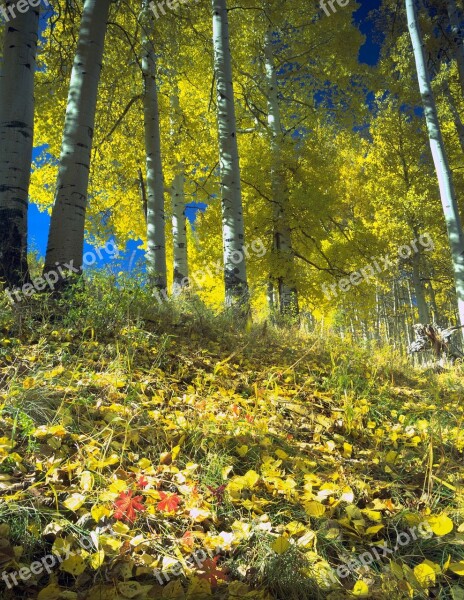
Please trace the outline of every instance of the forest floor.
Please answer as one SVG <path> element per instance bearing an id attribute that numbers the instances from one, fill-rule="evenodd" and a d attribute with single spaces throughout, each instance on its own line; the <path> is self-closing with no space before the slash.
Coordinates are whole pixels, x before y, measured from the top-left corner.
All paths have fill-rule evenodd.
<path id="1" fill-rule="evenodd" d="M 0 598 L 52 600 L 234 599 L 389 598 L 464 599 L 464 369 L 458 365 L 441 373 L 415 369 L 390 349 L 363 348 L 348 340 L 256 325 L 241 334 L 224 318 L 169 308 L 150 315 L 148 305 L 133 311 L 132 300 L 103 299 L 97 296 L 62 304 L 51 325 L 48 312 L 37 305 L 14 310 L 4 305 L 0 314 Z"/>

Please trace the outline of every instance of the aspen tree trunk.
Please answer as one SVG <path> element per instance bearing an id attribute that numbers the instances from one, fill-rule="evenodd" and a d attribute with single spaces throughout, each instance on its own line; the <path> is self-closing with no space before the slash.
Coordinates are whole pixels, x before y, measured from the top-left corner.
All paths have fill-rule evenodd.
<path id="1" fill-rule="evenodd" d="M 445 80 L 444 85 L 444 91 L 447 98 L 450 109 L 452 115 L 459 141 L 461 149 L 464 154 L 464 126 L 454 100 L 451 93 L 448 83 Z"/>
<path id="2" fill-rule="evenodd" d="M 28 197 L 33 144 L 34 102 L 34 79 L 38 34 L 39 8 L 30 7 L 26 13 L 17 14 L 13 26 L 5 25 L 3 44 L 3 56 L 0 75 L 0 279 L 5 281 L 8 286 L 18 286 L 28 280 L 27 247 L 27 227 Z M 7 2 L 7 7 L 14 2 Z"/>
<path id="3" fill-rule="evenodd" d="M 222 219 L 225 289 L 226 306 L 243 305 L 245 312 L 248 306 L 248 290 L 245 255 L 243 250 L 244 242 L 244 229 L 239 159 L 237 139 L 234 94 L 233 90 L 228 17 L 226 0 L 212 0 L 213 24 L 214 65 L 217 93 L 217 110 L 219 142 L 222 210 Z"/>
<path id="4" fill-rule="evenodd" d="M 433 322 L 437 323 L 437 325 L 440 321 L 440 317 L 436 301 L 435 291 L 431 280 L 429 280 L 428 285 L 428 291 L 429 291 L 431 307 L 431 311 L 433 316 Z"/>
<path id="5" fill-rule="evenodd" d="M 437 174 L 443 210 L 447 227 L 455 278 L 455 283 L 460 324 L 464 326 L 464 240 L 452 177 L 441 131 L 435 102 L 432 91 L 430 76 L 427 70 L 424 45 L 418 23 L 416 9 L 414 0 L 406 0 L 406 6 L 409 30 L 415 58 L 418 81 L 423 104 L 428 131 L 431 150 Z"/>
<path id="6" fill-rule="evenodd" d="M 272 28 L 268 28 L 265 35 L 265 43 L 264 50 L 267 87 L 268 115 L 268 123 L 271 135 L 271 152 L 272 158 L 271 177 L 274 218 L 274 250 L 277 261 L 278 287 L 279 292 L 280 312 L 287 315 L 298 316 L 298 298 L 296 286 L 294 280 L 294 255 L 292 247 L 291 232 L 288 222 L 289 196 L 289 190 L 286 179 L 284 166 L 282 158 L 284 138 L 281 121 L 281 116 L 278 95 L 278 87 L 272 43 Z"/>
<path id="7" fill-rule="evenodd" d="M 70 83 L 54 204 L 52 212 L 44 272 L 55 269 L 55 265 L 63 266 L 69 270 L 82 268 L 85 225 L 92 144 L 94 131 L 98 87 L 101 71 L 105 37 L 111 0 L 85 0 Z"/>
<path id="8" fill-rule="evenodd" d="M 185 188 L 184 163 L 180 159 L 175 166 L 175 173 L 171 189 L 172 213 L 173 247 L 173 295 L 178 296 L 184 288 L 188 287 L 188 263 L 187 238 L 185 208 Z M 176 148 L 180 143 L 181 117 L 177 81 L 174 83 L 174 91 L 171 97 L 171 137 Z"/>
<path id="9" fill-rule="evenodd" d="M 156 76 L 156 58 L 154 46 L 150 37 L 154 32 L 152 11 L 148 8 L 148 0 L 142 0 L 142 65 L 144 88 L 143 100 L 144 106 L 146 165 L 147 178 L 146 182 L 147 194 L 147 267 L 151 285 L 160 290 L 167 290 L 167 275 L 166 252 L 164 196 L 164 181 L 161 148 L 160 122 Z"/>
<path id="10" fill-rule="evenodd" d="M 447 0 L 447 9 L 453 38 L 453 42 L 457 64 L 461 89 L 464 98 L 464 50 L 463 31 L 460 24 L 461 20 L 455 0 Z"/>
<path id="11" fill-rule="evenodd" d="M 412 278 L 418 312 L 419 323 L 426 324 L 430 322 L 429 312 L 425 295 L 425 291 L 420 272 L 420 253 L 418 252 L 412 256 Z"/>

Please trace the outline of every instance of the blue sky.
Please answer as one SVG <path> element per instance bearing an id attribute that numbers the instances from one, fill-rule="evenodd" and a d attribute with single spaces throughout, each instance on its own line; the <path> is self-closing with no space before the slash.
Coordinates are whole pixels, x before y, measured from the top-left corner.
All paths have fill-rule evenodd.
<path id="1" fill-rule="evenodd" d="M 381 0 L 357 0 L 362 5 L 354 14 L 354 18 L 360 30 L 366 37 L 366 41 L 359 53 L 359 61 L 371 65 L 375 65 L 379 57 L 380 49 L 378 45 L 373 41 L 372 30 L 372 25 L 367 18 L 369 12 L 374 9 L 380 6 Z M 32 251 L 37 251 L 42 257 L 45 255 L 50 219 L 48 213 L 39 211 L 35 205 L 31 204 L 29 210 L 29 229 L 28 227 L 29 249 Z M 140 258 L 144 255 L 141 251 L 136 249 L 140 242 L 135 241 L 131 241 L 128 245 L 126 253 L 127 257 L 126 261 L 134 260 L 134 250 L 135 252 L 135 260 Z M 197 209 L 193 208 L 187 208 L 187 215 L 190 220 L 194 219 Z M 85 251 L 91 250 L 92 246 L 86 243 L 85 246 Z M 35 159 L 40 150 L 35 150 L 33 156 Z"/>

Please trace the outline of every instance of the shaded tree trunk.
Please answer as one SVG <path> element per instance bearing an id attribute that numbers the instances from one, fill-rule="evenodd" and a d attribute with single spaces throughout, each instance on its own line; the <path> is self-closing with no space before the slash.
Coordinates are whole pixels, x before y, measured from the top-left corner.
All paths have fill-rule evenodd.
<path id="1" fill-rule="evenodd" d="M 185 178 L 184 171 L 185 167 L 183 161 L 179 160 L 175 166 L 175 173 L 171 189 L 172 213 L 173 249 L 173 295 L 178 296 L 184 288 L 188 287 L 188 256 L 186 223 L 185 206 Z M 174 83 L 174 92 L 171 97 L 171 136 L 175 146 L 180 145 L 181 125 L 181 119 L 178 90 L 177 82 Z"/>
<path id="2" fill-rule="evenodd" d="M 214 65 L 217 93 L 217 116 L 218 124 L 221 186 L 225 295 L 226 306 L 243 305 L 246 310 L 248 306 L 248 290 L 245 254 L 243 250 L 244 242 L 244 228 L 238 147 L 237 142 L 236 122 L 229 35 L 228 13 L 225 0 L 212 0 L 213 24 Z"/>
<path id="3" fill-rule="evenodd" d="M 297 316 L 298 312 L 298 296 L 294 278 L 294 256 L 291 237 L 291 231 L 288 221 L 289 199 L 289 188 L 286 180 L 285 167 L 283 163 L 283 145 L 284 137 L 282 128 L 280 108 L 278 94 L 278 86 L 273 51 L 272 28 L 268 28 L 265 35 L 265 44 L 264 48 L 267 89 L 268 113 L 268 121 L 271 137 L 271 150 L 272 162 L 271 173 L 274 231 L 274 252 L 276 256 L 280 313 Z"/>
<path id="4" fill-rule="evenodd" d="M 406 0 L 406 6 L 409 30 L 413 48 L 420 91 L 422 99 L 429 136 L 431 150 L 437 174 L 443 210 L 447 227 L 455 278 L 455 282 L 460 323 L 464 325 L 464 240 L 452 177 L 441 131 L 435 102 L 432 91 L 430 76 L 427 70 L 426 63 L 425 50 L 417 18 L 417 14 L 414 0 Z"/>
<path id="5" fill-rule="evenodd" d="M 425 289 L 422 280 L 420 270 L 420 253 L 418 252 L 412 256 L 412 278 L 418 311 L 419 323 L 426 324 L 430 322 L 429 312 L 425 295 Z"/>
<path id="6" fill-rule="evenodd" d="M 455 52 L 455 56 L 457 63 L 458 71 L 462 94 L 464 98 L 464 50 L 463 31 L 461 27 L 461 20 L 455 0 L 447 0 L 447 10 L 449 18 L 453 40 L 453 44 Z"/>
<path id="7" fill-rule="evenodd" d="M 108 17 L 111 0 L 85 0 L 80 27 L 78 43 L 71 75 L 56 190 L 47 248 L 44 272 L 52 270 L 58 265 L 68 268 L 70 263 L 75 269 L 82 269 L 85 223 L 92 144 L 94 131 L 97 97 Z"/>
<path id="8" fill-rule="evenodd" d="M 146 160 L 147 218 L 147 265 L 149 277 L 152 285 L 159 290 L 167 290 L 167 275 L 166 252 L 164 195 L 164 180 L 161 149 L 160 122 L 156 76 L 156 58 L 154 46 L 150 37 L 153 33 L 153 15 L 148 5 L 148 1 L 144 0 L 142 10 L 142 65 L 144 88 L 143 94 Z"/>
<path id="9" fill-rule="evenodd" d="M 5 25 L 3 44 L 3 57 L 0 78 L 0 280 L 4 280 L 8 286 L 18 286 L 28 280 L 27 247 L 27 228 L 28 198 L 33 145 L 34 111 L 34 79 L 38 34 L 39 8 L 30 7 L 26 13 L 18 13 L 13 23 Z M 8 1 L 6 7 L 15 3 Z"/>

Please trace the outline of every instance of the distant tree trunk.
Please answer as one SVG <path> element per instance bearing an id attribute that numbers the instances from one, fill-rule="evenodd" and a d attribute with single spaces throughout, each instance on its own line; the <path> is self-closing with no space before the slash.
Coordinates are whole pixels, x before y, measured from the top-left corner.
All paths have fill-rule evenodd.
<path id="1" fill-rule="evenodd" d="M 430 318 L 425 295 L 425 291 L 420 272 L 420 255 L 417 251 L 412 258 L 412 278 L 418 311 L 419 323 L 425 324 L 429 323 Z"/>
<path id="2" fill-rule="evenodd" d="M 462 19 L 459 14 L 455 0 L 447 0 L 447 8 L 453 39 L 453 43 L 458 70 L 462 94 L 464 98 L 464 48 L 463 31 L 460 24 Z"/>
<path id="3" fill-rule="evenodd" d="M 464 125 L 462 121 L 454 100 L 451 93 L 448 83 L 445 80 L 444 85 L 444 91 L 447 98 L 450 109 L 452 115 L 459 141 L 461 149 L 464 154 Z"/>
<path id="4" fill-rule="evenodd" d="M 56 264 L 65 267 L 70 264 L 77 269 L 82 268 L 85 225 L 91 153 L 94 131 L 97 97 L 108 17 L 111 0 L 85 0 L 80 27 L 78 43 L 71 75 L 58 175 L 47 248 L 44 273 L 54 269 Z"/>
<path id="5" fill-rule="evenodd" d="M 185 177 L 184 173 L 185 165 L 181 159 L 175 165 L 175 173 L 171 189 L 172 213 L 173 247 L 173 295 L 177 297 L 188 284 L 188 260 L 187 237 L 185 208 Z M 174 84 L 174 91 L 171 97 L 171 137 L 175 146 L 180 145 L 181 125 L 181 119 L 179 99 L 177 81 Z"/>
<path id="6" fill-rule="evenodd" d="M 27 225 L 28 199 L 33 143 L 34 105 L 34 75 L 36 67 L 36 57 L 38 33 L 39 9 L 30 7 L 27 12 L 17 14 L 13 25 L 5 25 L 3 44 L 3 57 L 0 78 L 0 278 L 9 286 L 17 286 L 28 280 L 27 247 Z M 13 1 L 8 1 L 6 6 L 13 5 Z"/>
<path id="7" fill-rule="evenodd" d="M 440 324 L 440 317 L 436 301 L 435 291 L 431 280 L 429 280 L 428 285 L 428 289 L 430 296 L 430 300 L 432 316 L 433 322 Z"/>
<path id="8" fill-rule="evenodd" d="M 281 114 L 278 95 L 278 86 L 273 49 L 273 29 L 269 27 L 265 35 L 265 42 L 264 51 L 267 86 L 268 116 L 268 121 L 271 137 L 271 154 L 272 158 L 271 177 L 272 190 L 274 231 L 274 250 L 277 260 L 277 274 L 279 294 L 280 312 L 284 314 L 296 316 L 298 312 L 298 296 L 294 278 L 294 255 L 292 246 L 291 233 L 288 221 L 289 199 L 289 188 L 286 180 L 285 167 L 283 163 L 283 144 L 284 138 L 281 121 Z"/>
<path id="9" fill-rule="evenodd" d="M 418 23 L 416 9 L 414 0 L 406 0 L 406 7 L 410 34 L 415 58 L 417 74 L 429 136 L 431 150 L 438 178 L 440 193 L 448 234 L 454 270 L 456 291 L 460 323 L 464 326 L 464 240 L 454 187 L 439 122 L 435 101 L 433 96 L 430 78 L 426 65 L 425 51 Z"/>
<path id="10" fill-rule="evenodd" d="M 239 160 L 237 140 L 234 94 L 233 90 L 228 17 L 226 0 L 212 0 L 213 25 L 214 66 L 217 91 L 217 105 L 219 140 L 223 233 L 224 270 L 226 306 L 243 305 L 246 311 L 248 304 L 248 288 L 246 270 L 246 258 L 243 250 L 244 242 L 244 229 Z"/>
<path id="11" fill-rule="evenodd" d="M 147 266 L 151 284 L 159 290 L 166 290 L 167 285 L 166 245 L 165 228 L 164 191 L 164 180 L 161 147 L 160 122 L 156 76 L 156 56 L 154 46 L 150 36 L 154 34 L 153 15 L 148 4 L 148 0 L 143 0 L 142 13 L 142 66 L 144 86 L 144 93 L 143 97 L 144 109 L 145 140 L 147 177 L 146 181 L 147 195 Z"/>

